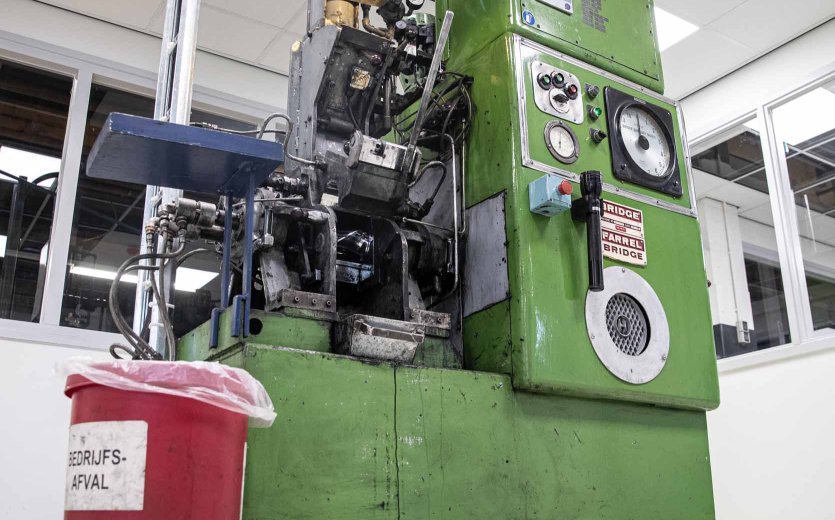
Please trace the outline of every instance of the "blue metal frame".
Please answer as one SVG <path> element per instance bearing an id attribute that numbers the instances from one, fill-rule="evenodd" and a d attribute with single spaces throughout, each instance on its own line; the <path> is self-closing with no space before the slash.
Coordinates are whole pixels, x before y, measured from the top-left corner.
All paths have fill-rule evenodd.
<path id="1" fill-rule="evenodd" d="M 248 337 L 250 333 L 250 320 L 252 299 L 254 215 L 254 205 L 257 188 L 284 162 L 284 149 L 282 144 L 249 137 L 122 114 L 114 113 L 109 115 L 90 153 L 87 164 L 87 172 L 90 177 L 136 183 L 150 184 L 169 188 L 207 193 L 215 192 L 225 195 L 226 207 L 221 282 L 221 305 L 212 310 L 210 347 L 215 349 L 219 345 L 220 316 L 228 306 L 231 289 L 232 213 L 233 197 L 245 198 L 246 216 L 245 221 L 242 293 L 233 298 L 234 315 L 231 333 L 232 337 Z"/>

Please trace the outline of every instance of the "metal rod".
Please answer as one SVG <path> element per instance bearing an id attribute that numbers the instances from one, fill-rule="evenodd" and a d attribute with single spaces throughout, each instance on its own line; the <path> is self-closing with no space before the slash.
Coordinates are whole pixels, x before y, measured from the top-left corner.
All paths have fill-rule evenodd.
<path id="1" fill-rule="evenodd" d="M 253 245 L 254 223 L 254 201 L 257 188 L 255 177 L 250 174 L 246 202 L 246 212 L 244 242 L 244 256 L 242 282 L 243 286 L 242 291 L 244 299 L 243 320 L 243 337 L 248 337 L 250 333 L 250 324 L 251 298 L 253 271 Z"/>
<path id="2" fill-rule="evenodd" d="M 154 115 L 155 119 L 187 125 L 190 121 L 193 90 L 194 68 L 197 50 L 197 34 L 201 0 L 167 0 L 166 17 L 163 33 Z M 146 190 L 143 223 L 155 216 L 157 203 L 170 203 L 183 194 L 181 190 L 148 186 Z M 149 294 L 145 288 L 147 271 L 139 270 L 133 328 L 137 332 L 141 329 L 148 311 Z M 167 302 L 160 302 L 152 310 L 150 345 L 159 352 L 165 352 L 165 334 L 162 328 L 163 323 L 159 314 L 159 305 L 167 305 Z M 160 288 L 167 298 L 172 298 L 176 271 L 176 262 L 171 262 L 170 270 L 164 278 L 168 287 Z M 148 248 L 143 236 L 140 243 L 141 253 L 148 253 Z M 163 251 L 167 244 L 161 239 L 157 245 L 157 252 Z M 171 247 L 176 250 L 179 246 L 176 239 Z"/>
<path id="3" fill-rule="evenodd" d="M 223 252 L 221 272 L 221 298 L 220 309 L 226 309 L 229 304 L 231 273 L 232 228 L 233 224 L 232 199 L 231 194 L 227 193 L 225 197 L 226 205 L 226 212 L 224 218 L 224 233 Z"/>
<path id="4" fill-rule="evenodd" d="M 447 11 L 445 15 L 441 31 L 438 37 L 433 58 L 427 78 L 418 112 L 416 115 L 409 143 L 410 149 L 415 147 L 425 119 L 439 71 L 442 63 L 443 56 L 448 39 L 454 15 L 453 11 Z"/>

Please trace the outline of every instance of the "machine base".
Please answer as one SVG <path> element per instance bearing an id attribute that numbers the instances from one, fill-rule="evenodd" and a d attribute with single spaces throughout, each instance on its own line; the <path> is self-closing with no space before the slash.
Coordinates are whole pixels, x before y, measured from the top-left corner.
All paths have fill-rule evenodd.
<path id="1" fill-rule="evenodd" d="M 406 367 L 366 362 L 337 355 L 244 343 L 226 350 L 218 360 L 245 369 L 265 385 L 275 404 L 278 417 L 272 429 L 250 431 L 244 494 L 244 519 L 335 519 L 466 518 L 703 519 L 714 518 L 705 412 L 673 410 L 639 405 L 514 392 L 508 376 L 456 370 Z"/>

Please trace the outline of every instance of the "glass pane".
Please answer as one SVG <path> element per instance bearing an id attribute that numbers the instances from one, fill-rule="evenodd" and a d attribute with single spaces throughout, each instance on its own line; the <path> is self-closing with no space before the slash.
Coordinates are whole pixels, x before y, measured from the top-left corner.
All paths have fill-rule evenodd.
<path id="1" fill-rule="evenodd" d="M 78 188 L 68 264 L 69 268 L 63 302 L 62 325 L 111 332 L 117 331 L 108 308 L 110 286 L 117 270 L 124 260 L 138 253 L 142 232 L 146 185 L 91 179 L 86 174 L 86 157 L 108 115 L 113 111 L 148 117 L 153 117 L 154 99 L 95 84 L 91 93 L 81 173 Z M 220 303 L 219 262 L 215 254 L 204 254 L 191 257 L 178 272 L 175 296 L 175 332 L 179 335 L 208 319 L 212 308 Z M 137 277 L 128 275 L 124 278 L 118 293 L 118 305 L 128 322 L 132 322 Z M 252 130 L 254 125 L 195 110 L 191 119 L 196 122 L 205 122 L 236 130 Z M 203 201 L 217 202 L 215 194 L 185 194 Z M 202 248 L 214 249 L 213 245 L 190 243 L 186 251 Z"/>
<path id="2" fill-rule="evenodd" d="M 729 180 L 739 179 L 757 173 L 764 177 L 764 164 L 759 132 L 743 126 L 739 134 L 695 156 L 692 161 L 693 167 L 710 174 Z"/>
<path id="3" fill-rule="evenodd" d="M 773 218 L 757 119 L 736 128 L 732 137 L 695 156 L 693 160 L 694 173 L 710 287 L 711 306 L 717 355 L 720 359 L 786 344 L 791 341 Z"/>
<path id="4" fill-rule="evenodd" d="M 0 60 L 0 275 L 0 318 L 35 322 L 39 321 L 47 255 L 54 208 L 56 184 L 60 167 L 73 81 L 69 78 Z"/>
<path id="5" fill-rule="evenodd" d="M 774 123 L 778 138 L 785 147 L 790 185 L 794 195 L 798 230 L 803 258 L 814 330 L 835 329 L 835 159 L 835 83 L 812 91 L 774 110 Z"/>

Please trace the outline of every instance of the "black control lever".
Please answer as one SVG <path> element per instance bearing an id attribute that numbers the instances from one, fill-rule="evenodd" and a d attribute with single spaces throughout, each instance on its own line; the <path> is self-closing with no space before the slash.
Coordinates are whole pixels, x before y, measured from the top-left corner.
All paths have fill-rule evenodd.
<path id="1" fill-rule="evenodd" d="M 572 201 L 572 218 L 576 221 L 584 222 L 587 226 L 587 235 L 589 278 L 589 290 L 593 292 L 599 292 L 604 290 L 601 218 L 603 214 L 602 193 L 602 174 L 598 171 L 588 171 L 581 174 L 581 190 L 582 198 Z"/>

